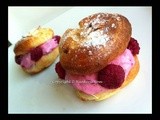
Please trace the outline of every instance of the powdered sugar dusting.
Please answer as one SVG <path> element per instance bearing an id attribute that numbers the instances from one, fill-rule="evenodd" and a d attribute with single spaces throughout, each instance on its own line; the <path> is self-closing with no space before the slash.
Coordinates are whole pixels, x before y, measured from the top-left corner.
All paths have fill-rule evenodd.
<path id="1" fill-rule="evenodd" d="M 109 37 L 108 33 L 111 29 L 112 30 L 116 29 L 118 26 L 116 21 L 120 21 L 121 20 L 121 16 L 118 14 L 100 13 L 96 15 L 95 14 L 88 17 L 84 19 L 85 20 L 81 23 L 85 23 L 78 29 L 74 29 L 70 31 L 72 32 L 67 33 L 67 35 L 63 38 L 66 39 L 68 37 L 72 37 L 74 41 L 78 42 L 79 45 L 85 47 L 97 47 L 95 48 L 100 49 L 101 47 L 106 45 L 107 41 L 111 40 L 110 39 L 110 35 Z"/>
<path id="2" fill-rule="evenodd" d="M 120 21 L 120 17 L 115 18 L 119 21 Z"/>
<path id="3" fill-rule="evenodd" d="M 90 19 L 90 21 L 88 22 L 85 21 L 85 23 L 84 23 L 84 28 L 88 28 L 92 26 L 92 28 L 95 28 L 96 29 L 98 27 L 99 24 L 105 24 L 108 21 L 106 19 L 103 19 L 104 16 L 106 16 L 106 14 L 104 14 L 102 13 L 96 16 L 95 18 L 91 19 L 91 18 L 93 15 L 88 17 L 87 19 Z M 108 14 L 107 15 L 108 15 Z"/>
<path id="4" fill-rule="evenodd" d="M 88 47 L 92 46 L 95 47 L 99 45 L 105 45 L 106 43 L 109 39 L 109 37 L 105 34 L 101 33 L 103 32 L 99 30 L 92 32 L 88 35 L 86 40 L 82 43 L 84 45 L 82 46 Z"/>
<path id="5" fill-rule="evenodd" d="M 83 29 L 81 33 L 79 34 L 85 38 L 84 42 L 82 42 L 82 46 L 87 47 L 93 46 L 94 47 L 98 47 L 99 49 L 99 45 L 103 45 L 103 46 L 107 44 L 105 43 L 109 40 L 109 36 L 105 33 L 107 33 L 109 28 L 107 27 L 106 26 L 103 30 L 101 29 L 100 31 L 99 26 L 102 25 L 103 25 L 107 23 L 108 21 L 109 20 L 102 18 L 105 17 L 107 15 L 108 17 L 108 14 L 100 13 L 102 14 L 97 15 L 95 18 L 91 19 L 88 23 L 84 23 L 84 28 L 81 29 Z M 113 24 L 113 27 L 115 27 L 115 24 Z M 90 19 L 91 15 L 90 17 L 87 18 Z"/>
<path id="6" fill-rule="evenodd" d="M 89 55 L 93 55 L 92 51 L 89 51 Z"/>
<path id="7" fill-rule="evenodd" d="M 118 21 L 122 20 L 121 19 L 119 15 L 120 14 L 115 13 L 115 15 L 114 13 L 112 17 L 116 19 Z"/>
<path id="8" fill-rule="evenodd" d="M 112 23 L 111 27 L 113 28 L 117 28 L 116 27 L 115 23 Z"/>

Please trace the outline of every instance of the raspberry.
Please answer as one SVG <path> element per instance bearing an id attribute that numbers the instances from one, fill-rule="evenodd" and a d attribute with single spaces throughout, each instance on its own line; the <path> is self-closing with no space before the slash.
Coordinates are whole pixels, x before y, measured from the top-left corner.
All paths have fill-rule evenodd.
<path id="1" fill-rule="evenodd" d="M 130 38 L 130 41 L 127 48 L 131 50 L 129 51 L 131 51 L 133 55 L 139 54 L 140 46 L 139 48 L 139 43 L 137 42 L 138 41 L 133 38 Z"/>
<path id="2" fill-rule="evenodd" d="M 56 40 L 54 41 L 57 41 L 58 44 L 60 40 L 60 36 L 56 35 L 52 38 Z"/>
<path id="3" fill-rule="evenodd" d="M 124 81 L 125 75 L 125 73 L 122 67 L 118 65 L 112 64 L 110 64 L 105 67 L 105 68 L 98 72 L 98 81 L 102 81 L 98 83 L 100 84 L 100 85 L 106 88 L 110 89 L 114 89 L 120 87 Z"/>
<path id="4" fill-rule="evenodd" d="M 37 61 L 42 57 L 43 53 L 42 49 L 39 47 L 34 48 L 33 50 L 31 50 L 30 54 L 31 52 L 31 58 L 33 61 Z"/>
<path id="5" fill-rule="evenodd" d="M 55 67 L 55 70 L 59 77 L 59 78 L 64 79 L 65 79 L 65 73 L 66 75 L 65 71 L 61 65 L 61 64 L 62 63 L 58 62 Z"/>
<path id="6" fill-rule="evenodd" d="M 23 57 L 23 55 L 18 55 L 20 56 L 15 56 L 15 61 L 17 64 L 21 64 L 21 61 Z"/>

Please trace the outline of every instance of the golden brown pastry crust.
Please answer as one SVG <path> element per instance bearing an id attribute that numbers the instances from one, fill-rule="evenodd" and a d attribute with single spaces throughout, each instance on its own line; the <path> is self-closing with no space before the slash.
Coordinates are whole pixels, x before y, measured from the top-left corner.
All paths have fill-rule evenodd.
<path id="1" fill-rule="evenodd" d="M 38 28 L 32 32 L 28 34 L 28 35 L 24 37 L 19 41 L 16 44 L 14 48 L 14 52 L 16 56 L 21 55 L 23 55 L 27 53 L 32 49 L 44 43 L 48 40 L 52 38 L 54 34 L 53 30 L 49 28 L 42 28 L 40 27 Z"/>
<path id="2" fill-rule="evenodd" d="M 65 70 L 73 74 L 80 74 L 82 75 L 96 72 L 102 69 L 110 62 L 118 56 L 123 53 L 126 48 L 127 48 L 131 35 L 131 25 L 127 19 L 123 16 L 118 14 L 98 13 L 93 15 L 92 15 L 83 19 L 79 22 L 80 28 L 78 29 L 68 29 L 63 35 L 61 39 L 59 47 L 60 55 L 60 60 L 61 64 Z"/>
<path id="3" fill-rule="evenodd" d="M 56 59 L 59 54 L 59 49 L 57 46 L 53 51 L 48 54 L 47 54 L 43 56 L 42 57 L 41 59 L 37 61 L 33 67 L 28 69 L 22 68 L 25 72 L 32 74 L 35 74 L 41 71 L 51 65 Z"/>
<path id="4" fill-rule="evenodd" d="M 135 65 L 133 67 L 130 71 L 126 79 L 122 85 L 122 86 L 116 89 L 111 89 L 104 92 L 99 93 L 94 95 L 90 95 L 83 93 L 85 92 L 79 91 L 76 92 L 79 98 L 85 101 L 100 101 L 108 98 L 114 95 L 118 92 L 123 88 L 133 81 L 136 76 L 138 73 L 140 67 L 138 57 L 136 56 L 134 56 L 135 60 Z"/>

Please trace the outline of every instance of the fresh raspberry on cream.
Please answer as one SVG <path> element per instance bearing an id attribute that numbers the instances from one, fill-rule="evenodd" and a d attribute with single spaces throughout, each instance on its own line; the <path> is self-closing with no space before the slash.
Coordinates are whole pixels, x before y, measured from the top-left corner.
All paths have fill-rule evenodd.
<path id="1" fill-rule="evenodd" d="M 100 82 L 97 79 L 97 73 L 95 73 L 87 75 L 75 75 L 67 73 L 66 72 L 65 80 L 73 81 L 71 83 L 73 87 L 77 89 L 78 90 L 82 91 L 87 94 L 91 94 L 91 95 L 101 92 L 108 90 L 97 83 Z M 118 57 L 109 64 L 114 64 L 119 65 L 124 69 L 125 73 L 125 79 L 126 77 L 134 64 L 135 64 L 134 58 L 130 50 L 128 49 L 126 49 L 123 54 Z M 79 82 L 82 81 L 84 82 Z"/>

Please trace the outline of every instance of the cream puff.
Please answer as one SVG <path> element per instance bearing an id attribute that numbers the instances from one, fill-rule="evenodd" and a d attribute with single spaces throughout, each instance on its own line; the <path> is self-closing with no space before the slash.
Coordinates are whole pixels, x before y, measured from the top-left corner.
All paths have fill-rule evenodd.
<path id="1" fill-rule="evenodd" d="M 127 85 L 132 81 L 133 81 L 137 74 L 140 66 L 137 54 L 139 54 L 140 49 L 139 44 L 135 39 L 131 37 L 132 31 L 131 24 L 127 18 L 122 15 L 118 14 L 104 13 L 96 13 L 85 18 L 80 21 L 79 24 L 80 27 L 76 29 L 70 29 L 66 30 L 61 39 L 59 44 L 60 60 L 56 65 L 55 70 L 60 78 L 69 82 L 75 89 L 78 96 L 83 100 L 90 101 L 90 100 L 99 101 L 108 98 L 116 93 L 121 89 Z"/>
<path id="2" fill-rule="evenodd" d="M 15 62 L 19 65 L 20 65 L 22 69 L 26 72 L 30 74 L 35 74 L 45 69 L 43 68 L 49 67 L 55 60 L 59 54 L 58 44 L 60 39 L 60 36 L 54 36 L 54 33 L 52 29 L 50 28 L 45 28 L 37 27 L 39 28 L 35 29 L 28 33 L 28 35 L 24 36 L 21 40 L 17 42 L 14 48 L 15 58 Z"/>

